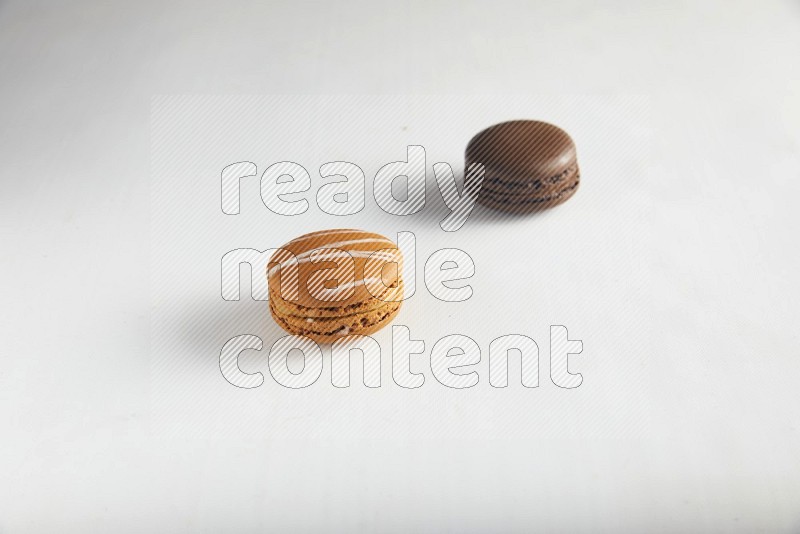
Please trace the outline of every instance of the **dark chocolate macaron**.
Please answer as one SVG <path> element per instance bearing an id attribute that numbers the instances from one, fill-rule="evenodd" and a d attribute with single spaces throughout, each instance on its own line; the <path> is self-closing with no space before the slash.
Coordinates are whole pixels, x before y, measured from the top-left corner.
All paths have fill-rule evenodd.
<path id="1" fill-rule="evenodd" d="M 548 208 L 563 203 L 573 195 L 578 188 L 580 180 L 575 144 L 567 133 L 552 124 L 529 120 L 518 120 L 498 124 L 485 129 L 472 138 L 466 149 L 466 168 L 475 163 L 484 164 L 485 178 L 477 201 L 489 207 L 510 212 L 532 212 Z"/>

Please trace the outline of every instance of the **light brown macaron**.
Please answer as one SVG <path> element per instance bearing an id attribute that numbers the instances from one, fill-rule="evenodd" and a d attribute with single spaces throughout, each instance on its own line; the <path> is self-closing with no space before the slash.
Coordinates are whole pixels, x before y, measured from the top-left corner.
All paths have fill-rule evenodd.
<path id="1" fill-rule="evenodd" d="M 568 134 L 556 126 L 545 122 L 529 120 L 515 120 L 494 125 L 475 135 L 470 141 L 466 150 L 466 168 L 475 163 L 484 164 L 485 176 L 477 201 L 486 206 L 507 212 L 524 213 L 542 210 L 561 204 L 573 196 L 581 183 L 575 144 Z"/>
<path id="2" fill-rule="evenodd" d="M 268 267 L 269 297 L 271 316 L 289 334 L 306 336 L 319 343 L 330 343 L 346 335 L 369 335 L 389 324 L 399 311 L 403 299 L 402 255 L 396 244 L 387 238 L 378 234 L 352 229 L 336 229 L 309 233 L 290 241 L 273 254 Z"/>

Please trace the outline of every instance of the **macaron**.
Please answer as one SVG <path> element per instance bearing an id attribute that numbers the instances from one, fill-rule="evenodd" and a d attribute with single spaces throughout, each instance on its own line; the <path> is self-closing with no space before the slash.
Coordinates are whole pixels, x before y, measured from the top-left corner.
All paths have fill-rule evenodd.
<path id="1" fill-rule="evenodd" d="M 466 168 L 475 163 L 483 164 L 485 171 L 484 180 L 477 201 L 488 207 L 508 212 L 523 213 L 538 211 L 561 204 L 573 196 L 579 187 L 580 177 L 575 144 L 566 132 L 556 126 L 545 122 L 529 120 L 516 120 L 495 125 L 480 132 L 471 139 L 466 150 Z"/>
<path id="2" fill-rule="evenodd" d="M 309 233 L 291 240 L 273 254 L 268 267 L 269 300 L 271 316 L 288 333 L 307 337 L 319 343 L 329 343 L 349 334 L 369 335 L 389 324 L 400 310 L 403 296 L 402 255 L 396 244 L 382 235 L 354 229 L 336 229 Z"/>

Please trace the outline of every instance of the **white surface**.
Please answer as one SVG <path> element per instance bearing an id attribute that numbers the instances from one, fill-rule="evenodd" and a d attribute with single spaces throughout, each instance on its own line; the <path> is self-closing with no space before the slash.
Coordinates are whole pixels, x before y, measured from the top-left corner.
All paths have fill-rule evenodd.
<path id="1" fill-rule="evenodd" d="M 341 6 L 190 3 L 172 5 L 0 3 L 0 126 L 4 301 L 0 319 L 6 358 L 0 372 L 0 532 L 325 530 L 436 531 L 796 531 L 800 524 L 800 411 L 797 403 L 799 254 L 795 245 L 800 137 L 800 12 L 794 3 L 707 3 L 699 7 L 660 5 L 584 7 L 579 3 L 513 4 L 407 3 Z M 499 112 L 512 113 L 519 102 L 536 102 L 577 135 L 579 154 L 594 169 L 572 201 L 550 215 L 520 222 L 470 220 L 452 239 L 476 258 L 475 299 L 494 286 L 480 275 L 511 227 L 606 237 L 585 261 L 592 274 L 607 272 L 622 235 L 644 246 L 638 255 L 624 249 L 620 265 L 639 288 L 622 279 L 593 290 L 589 278 L 564 302 L 545 286 L 539 296 L 548 306 L 529 328 L 514 314 L 507 329 L 483 301 L 446 305 L 452 324 L 421 320 L 408 305 L 398 320 L 429 348 L 438 337 L 464 329 L 484 350 L 479 387 L 457 392 L 436 384 L 428 369 L 424 387 L 408 392 L 389 383 L 385 358 L 383 388 L 334 390 L 324 372 L 319 384 L 300 392 L 281 389 L 268 378 L 263 388 L 242 392 L 225 383 L 216 367 L 217 333 L 192 318 L 207 316 L 204 300 L 224 246 L 256 246 L 261 235 L 252 220 L 279 224 L 253 196 L 243 199 L 243 214 L 229 223 L 222 214 L 207 247 L 189 247 L 197 260 L 174 293 L 172 322 L 162 323 L 156 303 L 169 296 L 160 284 L 182 265 L 150 263 L 151 248 L 176 235 L 177 224 L 151 234 L 150 147 L 150 102 L 156 93 L 513 94 L 516 98 L 496 99 Z M 586 382 L 574 391 L 560 391 L 543 376 L 538 390 L 489 388 L 485 352 L 491 339 L 506 332 L 529 333 L 545 348 L 549 323 L 564 322 L 585 348 L 575 361 Z M 495 121 L 480 108 L 465 111 L 453 131 L 420 114 L 407 131 L 371 132 L 369 145 L 352 147 L 345 158 L 374 169 L 401 156 L 405 142 L 419 142 L 429 148 L 429 162 L 455 160 L 474 129 Z M 176 153 L 171 161 L 192 161 L 197 187 L 179 210 L 204 221 L 223 164 L 250 158 L 263 170 L 274 158 L 258 151 L 259 130 L 248 141 L 231 131 L 237 153 L 212 161 Z M 568 114 L 574 94 L 601 94 L 607 110 L 628 110 L 601 147 L 592 117 Z M 646 165 L 641 177 L 642 203 L 609 204 L 637 172 L 630 163 Z M 434 229 L 419 239 L 420 258 L 448 239 L 429 219 L 420 216 L 413 225 Z M 637 152 L 622 142 L 629 126 L 643 128 L 651 149 Z M 175 350 L 175 390 L 164 389 L 165 342 Z M 307 216 L 294 232 L 280 226 L 275 242 L 331 221 Z M 252 322 L 245 303 L 220 303 L 235 324 Z M 336 156 L 322 146 L 314 155 L 279 153 L 283 159 L 327 161 Z M 645 94 L 650 112 L 634 113 L 625 104 L 628 94 Z M 643 226 L 619 224 L 619 217 L 637 208 Z M 385 215 L 378 231 L 408 228 Z M 572 243 L 542 231 L 547 246 Z M 190 246 L 200 240 L 189 223 L 184 231 Z M 193 375 L 187 374 L 187 354 L 198 356 Z M 540 267 L 557 267 L 558 256 L 546 255 Z M 266 372 L 262 359 L 247 360 Z"/>

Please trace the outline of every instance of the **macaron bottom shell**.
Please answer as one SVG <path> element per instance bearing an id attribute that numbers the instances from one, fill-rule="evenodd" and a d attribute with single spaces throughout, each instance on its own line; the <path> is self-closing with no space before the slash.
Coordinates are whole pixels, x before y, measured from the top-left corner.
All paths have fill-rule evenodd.
<path id="1" fill-rule="evenodd" d="M 580 177 L 576 176 L 570 184 L 559 190 L 548 193 L 541 196 L 530 196 L 526 194 L 517 192 L 499 192 L 492 190 L 483 190 L 476 201 L 485 206 L 496 210 L 515 213 L 527 213 L 541 211 L 564 203 L 576 193 L 580 184 Z"/>
<path id="2" fill-rule="evenodd" d="M 402 301 L 386 302 L 383 306 L 353 314 L 310 317 L 291 313 L 291 309 L 287 309 L 292 304 L 284 302 L 277 310 L 274 302 L 270 302 L 270 311 L 273 318 L 280 327 L 290 334 L 305 336 L 319 343 L 331 343 L 348 335 L 368 335 L 376 332 L 392 321 L 401 308 Z M 303 313 L 299 309 L 297 313 Z"/>

